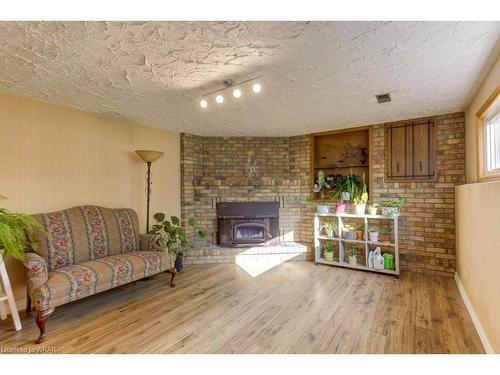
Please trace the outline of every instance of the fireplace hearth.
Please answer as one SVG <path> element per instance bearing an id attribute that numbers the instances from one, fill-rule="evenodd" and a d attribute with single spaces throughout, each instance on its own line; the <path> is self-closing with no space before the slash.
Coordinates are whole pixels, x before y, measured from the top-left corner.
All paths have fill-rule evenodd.
<path id="1" fill-rule="evenodd" d="M 276 202 L 222 202 L 217 204 L 218 230 L 218 245 L 228 247 L 266 245 L 272 240 L 278 238 L 279 234 L 279 204 Z"/>

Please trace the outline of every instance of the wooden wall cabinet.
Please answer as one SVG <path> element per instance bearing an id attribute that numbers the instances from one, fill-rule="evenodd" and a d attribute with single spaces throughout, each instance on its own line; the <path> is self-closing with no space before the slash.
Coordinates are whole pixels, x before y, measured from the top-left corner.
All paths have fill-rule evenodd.
<path id="1" fill-rule="evenodd" d="M 311 134 L 311 174 L 313 182 L 317 179 L 320 169 L 327 175 L 348 175 L 352 169 L 354 174 L 360 177 L 365 173 L 365 181 L 368 187 L 370 200 L 372 190 L 371 188 L 370 147 L 372 135 L 372 126 L 364 126 L 355 128 L 324 132 Z"/>
<path id="2" fill-rule="evenodd" d="M 436 135 L 435 136 L 436 128 L 434 118 L 420 118 L 422 119 L 409 120 L 386 124 L 386 177 L 388 181 L 403 181 L 434 180 L 436 177 L 436 149 L 435 145 Z"/>

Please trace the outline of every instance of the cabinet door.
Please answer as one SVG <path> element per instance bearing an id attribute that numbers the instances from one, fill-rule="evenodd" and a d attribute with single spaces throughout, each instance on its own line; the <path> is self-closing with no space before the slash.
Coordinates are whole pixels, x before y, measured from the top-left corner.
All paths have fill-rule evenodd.
<path id="1" fill-rule="evenodd" d="M 433 124 L 424 123 L 422 124 L 415 124 L 413 127 L 413 143 L 414 147 L 413 160 L 413 176 L 420 177 L 432 176 L 434 169 L 434 153 L 432 152 L 433 138 Z"/>
<path id="2" fill-rule="evenodd" d="M 427 180 L 435 178 L 435 127 L 433 119 L 428 118 L 424 119 L 412 120 L 388 124 L 386 126 L 386 161 L 387 179 L 395 181 L 416 180 Z"/>
<path id="3" fill-rule="evenodd" d="M 406 144 L 407 144 L 405 128 L 403 127 L 390 127 L 387 132 L 389 140 L 388 144 L 389 148 L 389 160 L 388 167 L 390 170 L 389 176 L 394 178 L 401 177 L 405 177 L 406 173 Z"/>

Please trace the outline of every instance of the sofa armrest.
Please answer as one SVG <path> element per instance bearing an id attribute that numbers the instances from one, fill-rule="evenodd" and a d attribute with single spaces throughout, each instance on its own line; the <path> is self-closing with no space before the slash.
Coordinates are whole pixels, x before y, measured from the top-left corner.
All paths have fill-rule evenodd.
<path id="1" fill-rule="evenodd" d="M 168 248 L 160 246 L 159 241 L 159 235 L 155 234 L 140 234 L 140 251 L 159 251 L 164 253 L 169 256 L 170 260 L 170 268 L 174 267 L 175 262 L 175 258 L 169 253 Z"/>
<path id="2" fill-rule="evenodd" d="M 23 263 L 26 269 L 28 285 L 28 292 L 31 297 L 32 293 L 38 289 L 47 282 L 48 278 L 48 269 L 47 262 L 38 254 L 31 252 L 25 254 L 25 259 Z"/>

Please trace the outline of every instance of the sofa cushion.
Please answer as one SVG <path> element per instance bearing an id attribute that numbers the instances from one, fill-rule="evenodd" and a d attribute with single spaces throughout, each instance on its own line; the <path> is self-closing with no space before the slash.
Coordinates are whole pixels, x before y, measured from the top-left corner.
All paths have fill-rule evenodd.
<path id="1" fill-rule="evenodd" d="M 94 206 L 79 206 L 65 210 L 33 215 L 43 226 L 48 234 L 48 237 L 40 233 L 38 239 L 41 255 L 47 262 L 49 271 L 68 266 L 92 260 L 139 250 L 139 227 L 137 215 L 133 209 L 112 209 Z"/>
<path id="2" fill-rule="evenodd" d="M 149 276 L 156 274 L 171 267 L 171 258 L 168 253 L 159 251 L 136 251 L 97 259 L 77 264 L 60 267 L 49 273 L 47 282 L 36 291 L 32 297 L 35 311 L 43 311 L 76 300 Z"/>

